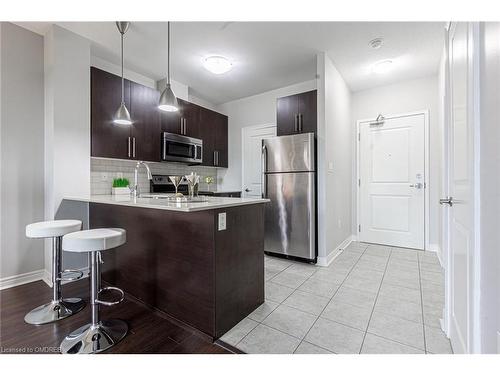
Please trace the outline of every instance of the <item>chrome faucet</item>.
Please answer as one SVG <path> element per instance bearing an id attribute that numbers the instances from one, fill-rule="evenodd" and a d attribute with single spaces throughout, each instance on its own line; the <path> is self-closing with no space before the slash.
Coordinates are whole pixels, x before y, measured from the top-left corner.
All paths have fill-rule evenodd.
<path id="1" fill-rule="evenodd" d="M 140 192 L 138 182 L 138 171 L 141 165 L 142 165 L 146 168 L 147 172 L 147 176 L 148 180 L 152 180 L 152 175 L 149 167 L 148 164 L 143 161 L 138 161 L 135 168 L 134 175 L 134 184 L 132 188 L 130 188 L 131 192 L 131 195 L 135 198 L 140 197 Z"/>

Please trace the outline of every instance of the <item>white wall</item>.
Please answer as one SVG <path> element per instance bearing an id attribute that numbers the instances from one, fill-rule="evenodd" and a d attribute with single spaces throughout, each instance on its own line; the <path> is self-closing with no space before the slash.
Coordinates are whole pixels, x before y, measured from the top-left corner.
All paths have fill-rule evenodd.
<path id="1" fill-rule="evenodd" d="M 39 35 L 9 23 L 1 22 L 0 27 L 0 114 L 0 128 L 1 212 L 0 279 L 31 272 L 43 270 L 43 241 L 25 238 L 25 225 L 44 219 L 44 195 L 43 178 L 44 174 L 43 115 L 44 108 L 43 89 L 44 78 L 43 65 L 43 38 Z"/>
<path id="2" fill-rule="evenodd" d="M 343 78 L 325 52 L 317 55 L 318 119 L 318 132 L 317 136 L 318 158 L 318 264 L 326 264 L 335 255 L 334 251 L 343 243 L 351 237 L 352 231 L 351 225 L 352 219 L 352 160 L 351 93 Z"/>
<path id="3" fill-rule="evenodd" d="M 373 119 L 380 113 L 386 115 L 424 110 L 429 110 L 430 144 L 430 170 L 428 182 L 430 201 L 430 212 L 429 237 L 431 246 L 435 251 L 439 242 L 441 225 L 439 200 L 441 191 L 442 141 L 442 125 L 439 121 L 438 110 L 438 76 L 433 76 L 424 78 L 408 81 L 353 93 L 352 98 L 352 110 L 353 144 L 355 145 L 356 120 Z M 353 196 L 353 233 L 356 233 L 356 197 Z M 352 188 L 356 187 L 355 173 L 353 173 Z"/>
<path id="4" fill-rule="evenodd" d="M 242 174 L 241 167 L 242 163 L 241 146 L 242 128 L 248 126 L 276 124 L 276 98 L 290 95 L 315 89 L 317 84 L 315 79 L 252 96 L 240 99 L 222 104 L 216 107 L 218 111 L 229 116 L 228 131 L 229 162 L 228 169 L 220 169 L 218 174 L 219 182 L 218 188 L 224 190 L 229 190 L 233 189 L 238 190 L 242 190 Z"/>
<path id="5" fill-rule="evenodd" d="M 481 346 L 481 353 L 500 353 L 500 233 L 499 229 L 500 217 L 500 105 L 500 23 L 487 22 L 481 23 L 479 48 L 480 53 L 480 127 L 480 252 L 481 288 L 480 292 Z"/>
<path id="6" fill-rule="evenodd" d="M 52 26 L 44 37 L 45 57 L 45 207 L 45 216 L 47 220 L 52 220 L 64 196 L 84 196 L 90 194 L 90 41 L 58 26 Z M 48 272 L 51 268 L 50 243 L 46 243 L 46 250 L 45 267 Z M 75 254 L 65 256 L 65 266 L 73 266 L 72 258 L 77 259 Z"/>

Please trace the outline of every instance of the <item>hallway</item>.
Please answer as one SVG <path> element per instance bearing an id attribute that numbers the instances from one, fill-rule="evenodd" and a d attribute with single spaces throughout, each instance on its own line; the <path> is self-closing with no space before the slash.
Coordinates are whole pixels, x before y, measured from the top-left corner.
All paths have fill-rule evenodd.
<path id="1" fill-rule="evenodd" d="M 421 251 L 352 242 L 329 266 L 324 268 L 269 256 L 265 257 L 266 302 L 220 339 L 247 353 L 270 353 L 407 354 L 451 354 L 451 344 L 439 327 L 444 303 L 444 280 L 443 271 L 435 254 Z"/>

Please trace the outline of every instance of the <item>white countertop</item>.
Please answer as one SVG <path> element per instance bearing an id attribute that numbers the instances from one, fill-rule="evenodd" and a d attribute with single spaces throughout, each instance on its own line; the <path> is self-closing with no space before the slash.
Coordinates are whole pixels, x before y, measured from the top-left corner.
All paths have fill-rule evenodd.
<path id="1" fill-rule="evenodd" d="M 187 212 L 207 210 L 246 205 L 265 203 L 269 202 L 269 199 L 253 198 L 235 198 L 204 196 L 199 197 L 205 200 L 202 202 L 173 202 L 165 199 L 145 197 L 133 198 L 128 195 L 90 195 L 92 196 L 72 197 L 65 197 L 64 199 L 76 201 L 109 204 L 136 207 L 168 210 L 175 211 Z M 152 194 L 146 193 L 142 195 L 164 196 L 168 194 Z"/>

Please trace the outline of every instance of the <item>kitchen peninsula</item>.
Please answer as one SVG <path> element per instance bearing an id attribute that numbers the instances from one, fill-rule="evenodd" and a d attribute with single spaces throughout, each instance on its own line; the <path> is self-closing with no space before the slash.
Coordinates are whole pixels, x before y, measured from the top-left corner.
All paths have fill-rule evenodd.
<path id="1" fill-rule="evenodd" d="M 119 248 L 103 252 L 102 280 L 108 284 L 122 288 L 125 292 L 150 306 L 160 310 L 208 335 L 212 339 L 217 339 L 264 302 L 264 206 L 267 199 L 203 197 L 203 202 L 183 203 L 172 203 L 158 195 L 139 198 L 99 195 L 82 198 L 67 198 L 63 200 L 58 211 L 58 218 L 79 216 L 88 228 L 118 227 L 126 229 L 127 242 Z"/>

